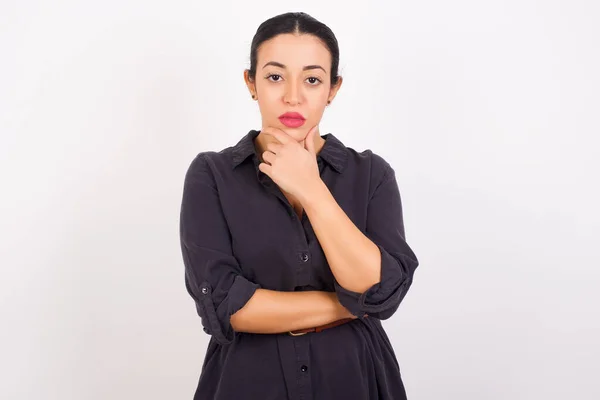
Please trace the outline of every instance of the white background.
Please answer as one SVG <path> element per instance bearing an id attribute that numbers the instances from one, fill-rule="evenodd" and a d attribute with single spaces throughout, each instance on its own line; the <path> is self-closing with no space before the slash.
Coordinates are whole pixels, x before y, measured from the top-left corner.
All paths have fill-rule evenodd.
<path id="1" fill-rule="evenodd" d="M 260 115 L 243 82 L 243 70 L 249 66 L 250 42 L 260 22 L 285 11 L 305 11 L 330 26 L 340 42 L 343 86 L 322 120 L 321 133 L 332 132 L 354 150 L 373 149 L 395 167 L 403 201 L 407 239 L 420 261 L 413 286 L 395 316 L 383 322 L 397 353 L 410 400 L 599 399 L 600 303 L 599 211 L 600 7 L 594 0 L 545 0 L 377 2 L 157 1 L 3 1 L 0 7 L 0 93 L 1 263 L 0 398 L 5 399 L 192 399 L 208 340 L 185 287 L 178 233 L 178 221 L 184 173 L 197 152 L 234 145 L 250 128 L 260 129 Z"/>

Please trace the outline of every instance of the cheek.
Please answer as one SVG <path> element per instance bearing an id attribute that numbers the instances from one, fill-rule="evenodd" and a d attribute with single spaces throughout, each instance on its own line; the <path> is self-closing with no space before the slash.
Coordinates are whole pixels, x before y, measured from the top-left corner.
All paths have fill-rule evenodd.
<path id="1" fill-rule="evenodd" d="M 278 107 L 280 97 L 276 96 L 265 91 L 260 96 L 258 102 L 259 108 L 261 113 L 263 117 L 267 117 L 275 113 Z"/>
<path id="2" fill-rule="evenodd" d="M 279 91 L 272 88 L 264 88 L 259 94 L 259 99 L 263 101 L 261 102 L 267 104 L 274 102 L 281 98 L 281 94 Z"/>
<path id="3" fill-rule="evenodd" d="M 261 85 L 257 88 L 257 94 L 259 97 L 259 101 L 266 104 L 272 102 L 276 99 L 281 97 L 281 92 L 277 85 L 267 84 L 266 83 Z"/>
<path id="4" fill-rule="evenodd" d="M 325 110 L 326 101 L 319 100 L 319 101 L 312 105 L 311 104 L 310 111 L 311 119 L 314 119 L 319 120 L 322 116 Z"/>

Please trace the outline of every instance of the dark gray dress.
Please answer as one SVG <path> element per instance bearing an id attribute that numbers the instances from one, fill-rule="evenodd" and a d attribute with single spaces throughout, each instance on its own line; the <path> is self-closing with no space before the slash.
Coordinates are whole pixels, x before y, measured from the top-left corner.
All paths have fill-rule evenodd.
<path id="1" fill-rule="evenodd" d="M 326 141 L 317 157 L 321 177 L 340 206 L 359 229 L 380 248 L 382 263 L 382 281 L 363 294 L 345 290 L 335 279 L 305 212 L 300 219 L 275 182 L 258 169 L 259 160 L 252 142 L 260 131 L 252 130 L 235 145 L 219 151 L 204 151 L 193 159 L 185 176 L 180 218 L 180 234 L 187 290 L 193 299 L 205 333 L 211 335 L 194 400 L 294 400 L 369 399 L 402 400 L 406 395 L 395 353 L 380 321 L 393 315 L 410 287 L 418 261 L 405 239 L 400 195 L 393 168 L 380 156 L 369 150 L 358 152 L 346 146 L 331 133 L 322 136 Z M 230 316 L 245 305 L 257 288 L 285 291 L 318 290 L 336 292 L 341 303 L 359 318 L 341 326 L 296 337 L 286 334 L 254 334 L 234 331 L 229 322 Z"/>

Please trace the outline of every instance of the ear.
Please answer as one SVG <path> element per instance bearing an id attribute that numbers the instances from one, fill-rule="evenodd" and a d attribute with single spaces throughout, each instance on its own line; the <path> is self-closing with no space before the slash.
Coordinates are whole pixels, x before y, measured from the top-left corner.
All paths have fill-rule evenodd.
<path id="1" fill-rule="evenodd" d="M 244 71 L 244 80 L 249 91 L 251 96 L 255 94 L 256 92 L 256 88 L 255 81 L 251 80 L 250 76 L 249 75 L 249 71 L 250 70 L 246 69 Z"/>
<path id="2" fill-rule="evenodd" d="M 337 94 L 337 93 L 341 86 L 343 81 L 343 78 L 340 76 L 338 76 L 338 80 L 337 83 L 330 88 L 328 99 L 329 101 L 333 101 L 333 100 Z"/>

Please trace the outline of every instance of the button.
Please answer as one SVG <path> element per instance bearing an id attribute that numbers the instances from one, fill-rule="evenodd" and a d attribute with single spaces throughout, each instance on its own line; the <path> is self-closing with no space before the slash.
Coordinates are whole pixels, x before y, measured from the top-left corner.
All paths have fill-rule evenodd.
<path id="1" fill-rule="evenodd" d="M 302 372 L 306 372 L 308 369 L 309 368 L 305 365 L 303 365 L 302 364 L 301 369 Z"/>
<path id="2" fill-rule="evenodd" d="M 201 290 L 202 294 L 206 295 L 208 293 L 208 289 L 207 287 L 203 287 Z"/>
<path id="3" fill-rule="evenodd" d="M 301 259 L 303 262 L 307 262 L 309 260 L 309 256 L 308 253 L 303 253 L 301 257 Z"/>

